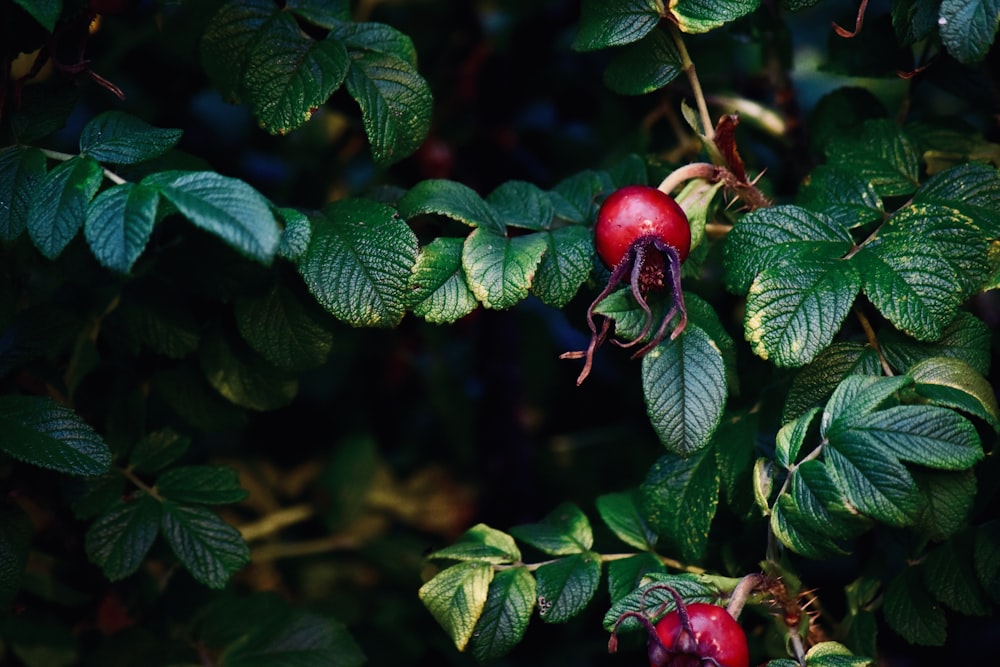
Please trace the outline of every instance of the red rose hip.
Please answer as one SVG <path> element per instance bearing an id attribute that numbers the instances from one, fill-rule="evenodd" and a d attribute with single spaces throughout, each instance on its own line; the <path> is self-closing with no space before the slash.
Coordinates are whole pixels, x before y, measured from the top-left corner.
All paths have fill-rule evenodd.
<path id="1" fill-rule="evenodd" d="M 676 249 L 681 263 L 685 260 L 690 249 L 691 239 L 690 227 L 685 213 L 672 197 L 653 187 L 638 185 L 624 187 L 612 193 L 600 207 L 596 224 L 594 243 L 598 255 L 609 268 L 615 267 L 625 256 L 630 246 L 641 236 L 651 236 Z"/>
<path id="2" fill-rule="evenodd" d="M 706 603 L 695 603 L 686 606 L 688 628 L 683 624 L 681 615 L 676 609 L 663 617 L 655 626 L 659 644 L 650 646 L 650 667 L 673 667 L 711 665 L 722 667 L 749 667 L 749 655 L 746 636 L 742 628 L 724 608 Z"/>

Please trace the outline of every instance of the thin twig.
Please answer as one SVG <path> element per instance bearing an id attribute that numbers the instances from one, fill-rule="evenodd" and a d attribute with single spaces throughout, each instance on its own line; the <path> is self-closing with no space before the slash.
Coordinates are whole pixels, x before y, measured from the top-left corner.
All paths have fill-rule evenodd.
<path id="1" fill-rule="evenodd" d="M 854 312 L 865 333 L 870 347 L 876 352 L 885 375 L 890 377 L 894 375 L 892 369 L 882 351 L 878 342 L 876 334 L 869 321 L 860 308 L 855 307 Z"/>

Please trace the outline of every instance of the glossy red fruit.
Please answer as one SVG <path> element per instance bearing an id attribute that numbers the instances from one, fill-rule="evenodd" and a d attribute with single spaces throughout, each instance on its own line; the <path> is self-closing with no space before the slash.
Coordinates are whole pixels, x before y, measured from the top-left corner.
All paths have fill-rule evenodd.
<path id="1" fill-rule="evenodd" d="M 642 185 L 629 185 L 621 188 L 609 195 L 600 208 L 595 228 L 595 247 L 598 255 L 610 269 L 619 264 L 635 241 L 641 237 L 652 237 L 675 249 L 682 263 L 690 251 L 691 239 L 690 227 L 685 213 L 672 197 L 653 187 Z"/>
<path id="2" fill-rule="evenodd" d="M 705 603 L 694 603 L 686 606 L 687 624 L 676 609 L 665 616 L 656 624 L 655 631 L 659 642 L 652 642 L 650 646 L 650 667 L 679 667 L 711 665 L 722 667 L 749 667 L 749 655 L 746 636 L 741 626 L 723 607 Z"/>

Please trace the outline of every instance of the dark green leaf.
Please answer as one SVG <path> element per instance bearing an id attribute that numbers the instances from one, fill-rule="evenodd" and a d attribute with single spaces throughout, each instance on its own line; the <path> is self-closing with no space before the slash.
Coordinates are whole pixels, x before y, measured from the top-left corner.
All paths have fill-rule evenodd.
<path id="1" fill-rule="evenodd" d="M 438 237 L 421 249 L 409 280 L 410 302 L 413 313 L 433 323 L 451 323 L 473 311 L 478 304 L 467 283 L 462 265 L 463 238 Z"/>
<path id="2" fill-rule="evenodd" d="M 662 457 L 652 466 L 640 488 L 642 501 L 642 507 L 652 529 L 665 541 L 677 550 L 685 561 L 697 561 L 702 557 L 708 538 L 710 527 L 718 505 L 720 478 L 714 454 L 708 447 L 685 459 L 675 454 L 668 454 Z M 676 510 L 686 508 L 681 512 Z"/>
<path id="3" fill-rule="evenodd" d="M 501 657 L 507 653 L 520 642 L 529 623 L 536 599 L 536 584 L 534 576 L 526 567 L 516 567 L 496 573 L 489 587 L 486 603 L 473 633 L 471 641 L 471 652 L 481 663 Z"/>
<path id="4" fill-rule="evenodd" d="M 842 228 L 852 228 L 881 219 L 884 214 L 883 204 L 873 186 L 861 178 L 854 172 L 830 165 L 821 165 L 811 172 L 803 187 L 799 192 L 797 198 L 798 204 L 812 211 L 826 215 Z"/>
<path id="5" fill-rule="evenodd" d="M 830 217 L 795 206 L 780 205 L 756 210 L 741 218 L 727 237 L 724 249 L 727 287 L 737 293 L 745 293 L 757 275 L 769 267 L 773 268 L 787 263 L 801 265 L 804 269 L 818 253 L 825 258 L 841 257 L 851 249 L 854 243 L 848 231 Z"/>
<path id="6" fill-rule="evenodd" d="M 199 351 L 199 360 L 206 379 L 219 393 L 234 404 L 244 408 L 260 411 L 267 411 L 288 405 L 298 393 L 298 381 L 293 375 L 283 372 L 240 347 L 230 344 L 221 333 L 215 331 L 206 337 Z"/>
<path id="7" fill-rule="evenodd" d="M 771 510 L 769 521 L 770 530 L 783 545 L 792 551 L 810 559 L 819 560 L 845 555 L 848 551 L 831 535 L 823 531 L 823 519 L 808 515 L 808 505 L 805 510 L 798 506 L 790 494 L 782 494 L 777 500 Z"/>
<path id="8" fill-rule="evenodd" d="M 535 572 L 537 581 L 536 590 L 540 618 L 546 623 L 561 623 L 575 616 L 585 609 L 595 593 L 600 580 L 601 570 L 601 558 L 597 553 L 587 552 L 568 556 L 541 566 Z"/>
<path id="9" fill-rule="evenodd" d="M 36 247 L 47 259 L 55 259 L 76 235 L 84 221 L 88 205 L 98 190 L 103 180 L 103 172 L 99 164 L 89 156 L 78 156 L 65 161 L 49 172 L 37 185 L 28 214 L 27 229 Z"/>
<path id="10" fill-rule="evenodd" d="M 938 25 L 938 10 L 940 6 L 940 0 L 895 0 L 892 4 L 892 20 L 899 42 L 904 45 L 911 45 L 924 40 L 931 35 Z"/>
<path id="11" fill-rule="evenodd" d="M 336 34 L 338 38 L 342 39 L 350 51 L 367 51 L 378 53 L 390 54 L 416 67 L 417 63 L 417 53 L 411 38 L 404 33 L 388 25 L 375 22 L 363 22 L 339 26 Z"/>
<path id="12" fill-rule="evenodd" d="M 496 211 L 474 191 L 466 185 L 453 181 L 441 179 L 423 180 L 407 192 L 398 204 L 400 214 L 407 220 L 419 215 L 433 214 L 445 216 L 473 227 L 485 228 L 497 234 L 506 234 L 506 228 Z"/>
<path id="13" fill-rule="evenodd" d="M 126 493 L 124 476 L 116 469 L 101 475 L 70 478 L 65 481 L 64 488 L 66 498 L 75 516 L 81 519 L 93 518 L 108 511 L 113 506 L 117 504 Z"/>
<path id="14" fill-rule="evenodd" d="M 389 165 L 413 153 L 423 142 L 429 129 L 433 99 L 428 84 L 419 74 L 410 60 L 402 58 L 393 50 L 379 51 L 367 50 L 349 50 L 350 60 L 346 81 L 348 91 L 361 107 L 365 128 L 376 163 Z M 344 23 L 333 34 L 338 39 L 350 42 L 353 32 L 366 29 L 363 24 Z"/>
<path id="15" fill-rule="evenodd" d="M 974 533 L 966 531 L 939 545 L 928 555 L 923 568 L 924 582 L 930 594 L 953 610 L 966 615 L 977 616 L 988 616 L 992 606 L 976 575 L 973 560 Z"/>
<path id="16" fill-rule="evenodd" d="M 827 437 L 848 430 L 855 424 L 863 423 L 869 414 L 893 402 L 897 392 L 912 385 L 912 379 L 905 376 L 879 377 L 852 375 L 843 379 L 829 400 L 824 411 L 822 422 L 823 435 Z"/>
<path id="17" fill-rule="evenodd" d="M 143 562 L 159 531 L 161 516 L 160 502 L 145 493 L 140 493 L 134 499 L 120 502 L 93 523 L 87 532 L 84 545 L 89 559 L 100 567 L 109 580 L 116 581 L 127 577 L 136 572 Z"/>
<path id="18" fill-rule="evenodd" d="M 573 48 L 580 51 L 589 51 L 627 44 L 637 41 L 656 28 L 660 20 L 660 7 L 657 0 L 584 0 L 581 9 L 581 17 L 579 30 L 573 42 Z"/>
<path id="19" fill-rule="evenodd" d="M 322 216 L 315 217 L 313 233 L 308 249 L 299 261 L 299 270 L 309 288 L 321 305 L 338 318 L 354 326 L 394 327 L 399 323 L 405 311 L 407 295 L 407 283 L 418 254 L 416 234 L 389 207 L 369 200 L 354 199 L 338 201 L 324 208 Z"/>
<path id="20" fill-rule="evenodd" d="M 290 371 L 301 371 L 320 366 L 328 357 L 333 344 L 333 335 L 326 320 L 313 303 L 307 303 L 295 292 L 276 283 L 262 296 L 241 298 L 236 302 L 235 311 L 237 325 L 241 335 L 257 353 L 279 368 Z"/>
<path id="21" fill-rule="evenodd" d="M 232 644 L 224 651 L 220 659 L 220 667 L 360 667 L 366 660 L 360 649 L 342 624 L 315 614 L 296 611 L 287 614 L 275 622 L 261 624 Z"/>
<path id="22" fill-rule="evenodd" d="M 983 164 L 969 162 L 938 173 L 928 179 L 914 195 L 914 204 L 937 204 L 959 210 L 974 221 L 977 226 L 995 235 L 1000 228 L 1000 173 L 996 168 Z"/>
<path id="23" fill-rule="evenodd" d="M 152 232 L 157 216 L 160 195 L 157 190 L 141 184 L 124 183 L 105 190 L 92 201 L 87 210 L 84 225 L 84 235 L 95 257 L 103 266 L 119 273 L 128 273 L 145 248 Z"/>
<path id="24" fill-rule="evenodd" d="M 120 111 L 106 111 L 91 119 L 81 131 L 79 142 L 80 151 L 103 163 L 118 164 L 132 164 L 158 157 L 173 148 L 182 136 L 182 130 L 157 128 L 134 116 Z"/>
<path id="25" fill-rule="evenodd" d="M 20 507 L 5 504 L 0 510 L 0 609 L 7 611 L 10 607 L 21 586 L 22 576 L 26 567 L 33 530 L 31 519 Z"/>
<path id="26" fill-rule="evenodd" d="M 905 526 L 914 523 L 920 508 L 920 495 L 914 480 L 906 468 L 890 454 L 864 435 L 848 431 L 831 439 L 824 451 L 824 456 L 834 475 L 834 479 L 843 494 L 858 511 L 879 521 L 894 526 Z"/>
<path id="27" fill-rule="evenodd" d="M 244 92 L 243 83 L 247 60 L 257 42 L 259 35 L 280 13 L 272 0 L 230 0 L 221 7 L 208 23 L 200 44 L 201 64 L 224 98 L 232 102 L 241 102 Z"/>
<path id="28" fill-rule="evenodd" d="M 730 22 L 748 15 L 755 11 L 760 4 L 760 0 L 676 0 L 670 3 L 670 10 L 680 29 L 687 33 L 704 33 Z"/>
<path id="29" fill-rule="evenodd" d="M 713 436 L 711 445 L 714 449 L 724 497 L 732 509 L 738 513 L 744 512 L 752 512 L 756 515 L 750 490 L 750 482 L 757 444 L 758 418 L 756 411 L 735 411 L 724 414 L 719 426 Z"/>
<path id="30" fill-rule="evenodd" d="M 533 546 L 548 555 L 559 556 L 587 552 L 593 545 L 593 535 L 589 521 L 586 516 L 576 505 L 567 502 L 562 504 L 537 523 L 519 525 L 512 528 L 510 532 L 516 538 Z"/>
<path id="31" fill-rule="evenodd" d="M 649 552 L 612 560 L 608 564 L 608 586 L 610 599 L 613 604 L 623 599 L 638 587 L 645 577 L 651 573 L 666 573 L 666 568 L 658 556 Z"/>
<path id="32" fill-rule="evenodd" d="M 844 341 L 836 341 L 825 349 L 795 377 L 789 390 L 781 419 L 786 422 L 805 414 L 808 409 L 825 403 L 844 377 L 853 374 L 870 376 L 881 374 L 881 369 L 877 353 L 865 344 Z"/>
<path id="33" fill-rule="evenodd" d="M 243 181 L 211 172 L 190 172 L 172 171 L 156 173 L 143 180 L 142 184 L 156 187 L 164 198 L 174 205 L 180 214 L 197 226 L 217 236 L 239 252 L 264 264 L 269 264 L 277 251 L 281 233 L 269 203 L 261 194 Z"/>
<path id="34" fill-rule="evenodd" d="M 341 22 L 349 21 L 351 17 L 350 6 L 350 0 L 286 0 L 285 8 L 315 25 L 326 28 L 332 28 Z"/>
<path id="35" fill-rule="evenodd" d="M 775 446 L 775 457 L 778 464 L 786 468 L 790 468 L 797 462 L 802 448 L 817 416 L 820 412 L 820 408 L 815 407 L 807 410 L 804 414 L 792 421 L 788 422 L 777 432 Z"/>
<path id="36" fill-rule="evenodd" d="M 913 644 L 935 646 L 943 645 L 946 639 L 946 621 L 944 610 L 932 600 L 923 584 L 919 569 L 911 567 L 890 581 L 886 589 L 883 606 L 884 618 L 892 628 L 907 641 Z"/>
<path id="37" fill-rule="evenodd" d="M 271 133 L 284 134 L 298 127 L 309 120 L 314 110 L 323 104 L 344 81 L 351 61 L 343 44 L 335 39 L 313 40 L 302 31 L 291 13 L 281 12 L 256 31 L 252 45 L 248 50 L 245 73 L 243 78 L 244 96 L 261 125 Z"/>
<path id="38" fill-rule="evenodd" d="M 666 32 L 661 30 L 654 30 L 637 42 L 626 47 L 616 54 L 604 72 L 604 82 L 612 90 L 620 94 L 633 95 L 646 94 L 664 87 L 676 78 L 683 71 L 681 58 L 676 46 Z"/>
<path id="39" fill-rule="evenodd" d="M 285 226 L 282 231 L 277 252 L 278 256 L 293 262 L 297 261 L 306 250 L 311 239 L 312 227 L 309 218 L 304 214 L 296 210 L 288 208 L 279 208 L 276 213 L 285 221 Z"/>
<path id="40" fill-rule="evenodd" d="M 57 22 L 62 11 L 63 5 L 62 0 L 15 0 L 17 4 L 27 11 L 30 15 L 50 33 L 54 31 Z"/>
<path id="41" fill-rule="evenodd" d="M 880 196 L 909 195 L 917 189 L 920 163 L 920 156 L 916 146 L 901 127 L 889 120 L 876 119 L 865 122 L 860 133 L 841 135 L 832 139 L 826 146 L 826 152 L 831 164 L 859 176 L 871 185 Z"/>
<path id="42" fill-rule="evenodd" d="M 438 622 L 448 633 L 460 652 L 465 649 L 485 608 L 489 592 L 489 587 L 494 575 L 493 569 L 489 564 L 480 562 L 462 562 L 440 572 L 419 589 L 419 596 L 423 603 Z"/>
<path id="43" fill-rule="evenodd" d="M 107 471 L 111 463 L 111 454 L 107 445 L 98 433 L 69 408 L 45 398 L 13 395 L 0 397 L 0 450 L 16 459 L 41 467 L 72 475 L 98 475 Z"/>
<path id="44" fill-rule="evenodd" d="M 591 229 L 574 225 L 554 229 L 544 233 L 547 247 L 532 285 L 532 291 L 544 304 L 557 308 L 562 308 L 574 297 L 592 269 L 594 250 Z"/>
<path id="45" fill-rule="evenodd" d="M 473 231 L 465 241 L 462 260 L 469 287 L 478 300 L 488 309 L 508 309 L 527 297 L 543 255 L 547 249 L 546 236 L 543 232 L 513 237 L 501 236 L 481 227 Z"/>
<path id="46" fill-rule="evenodd" d="M 431 553 L 427 557 L 431 559 L 456 560 L 481 562 L 495 564 L 502 564 L 516 562 L 521 559 L 521 554 L 513 538 L 507 534 L 483 524 L 478 524 L 465 532 L 454 544 Z"/>
<path id="47" fill-rule="evenodd" d="M 173 468 L 160 475 L 156 481 L 155 489 L 165 498 L 180 503 L 211 504 L 228 504 L 238 502 L 247 497 L 247 491 L 241 487 L 237 471 L 231 467 L 219 465 L 192 465 Z"/>
<path id="48" fill-rule="evenodd" d="M 609 631 L 613 630 L 621 617 L 626 612 L 632 611 L 648 616 L 655 611 L 650 620 L 655 620 L 673 610 L 677 604 L 669 589 L 676 591 L 687 604 L 702 602 L 718 602 L 720 597 L 720 587 L 713 577 L 688 574 L 672 574 L 652 572 L 643 578 L 642 585 L 612 604 L 603 619 L 603 627 Z M 638 630 L 642 627 L 633 619 L 627 618 L 617 627 L 622 631 Z M 736 580 L 728 579 L 726 588 L 731 589 L 737 584 Z"/>
<path id="49" fill-rule="evenodd" d="M 601 495 L 596 500 L 596 506 L 602 519 L 620 540 L 637 549 L 648 551 L 652 551 L 657 541 L 656 535 L 651 529 L 646 520 L 645 514 L 641 511 L 640 502 L 641 498 L 638 490 Z"/>
<path id="50" fill-rule="evenodd" d="M 141 473 L 154 473 L 166 467 L 184 455 L 190 445 L 190 438 L 179 434 L 171 429 L 164 429 L 147 434 L 136 444 L 129 456 L 129 467 Z"/>
<path id="51" fill-rule="evenodd" d="M 668 450 L 683 455 L 692 454 L 707 445 L 721 418 L 727 396 L 725 368 L 719 347 L 702 328 L 690 323 L 678 338 L 660 344 L 644 357 L 642 363 L 642 382 L 648 415 L 661 441 Z"/>
<path id="52" fill-rule="evenodd" d="M 46 177 L 46 157 L 39 149 L 19 146 L 10 146 L 0 150 L 0 240 L 10 241 L 20 236 L 26 228 L 30 209 L 36 188 Z"/>
<path id="53" fill-rule="evenodd" d="M 940 338 L 930 343 L 923 343 L 889 332 L 879 336 L 883 353 L 892 367 L 903 372 L 921 360 L 933 357 L 947 357 L 965 362 L 977 372 L 984 375 L 988 373 L 992 358 L 990 351 L 990 336 L 989 329 L 982 320 L 968 312 L 960 311 L 955 319 L 944 329 Z"/>
<path id="54" fill-rule="evenodd" d="M 779 366 L 799 366 L 811 361 L 830 344 L 850 310 L 863 281 L 852 264 L 840 258 L 840 251 L 834 247 L 825 247 L 819 252 L 763 270 L 750 285 L 746 306 L 745 335 L 755 353 Z"/>
<path id="55" fill-rule="evenodd" d="M 514 180 L 504 182 L 489 194 L 486 201 L 495 210 L 497 215 L 504 225 L 539 231 L 551 229 L 551 224 L 555 214 L 554 207 L 550 198 L 536 186 L 528 182 Z"/>
<path id="56" fill-rule="evenodd" d="M 994 41 L 1000 21 L 1000 2 L 995 0 L 942 0 L 938 22 L 941 40 L 949 54 L 961 63 L 970 64 L 983 60 Z"/>
<path id="57" fill-rule="evenodd" d="M 565 220 L 579 224 L 588 224 L 596 217 L 596 201 L 604 186 L 600 177 L 597 172 L 587 170 L 566 178 L 558 183 L 549 193 L 556 215 Z"/>
<path id="58" fill-rule="evenodd" d="M 210 588 L 219 589 L 224 587 L 231 575 L 243 568 L 249 561 L 249 549 L 237 530 L 225 522 L 215 513 L 202 507 L 182 505 L 166 500 L 162 505 L 161 532 L 177 557 L 195 579 Z"/>
<path id="59" fill-rule="evenodd" d="M 971 366 L 961 360 L 945 357 L 934 357 L 920 362 L 912 366 L 907 373 L 914 379 L 916 392 L 936 405 L 954 408 L 980 418 L 989 423 L 996 429 L 1000 428 L 1000 411 L 991 383 Z"/>
<path id="60" fill-rule="evenodd" d="M 973 425 L 960 415 L 949 409 L 932 406 L 903 405 L 880 410 L 868 415 L 851 427 L 851 432 L 862 434 L 870 441 L 891 452 L 900 460 L 938 469 L 959 470 L 970 468 L 984 456 L 978 435 Z"/>
<path id="61" fill-rule="evenodd" d="M 916 525 L 924 536 L 935 541 L 941 541 L 949 538 L 965 527 L 971 513 L 977 490 L 976 475 L 970 470 L 954 472 L 913 470 L 913 474 L 921 493 L 922 507 Z"/>

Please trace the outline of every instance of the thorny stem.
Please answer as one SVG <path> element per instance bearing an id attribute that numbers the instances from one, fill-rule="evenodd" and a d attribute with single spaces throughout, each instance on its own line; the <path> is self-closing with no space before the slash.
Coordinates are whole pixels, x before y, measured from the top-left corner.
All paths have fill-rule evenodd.
<path id="1" fill-rule="evenodd" d="M 78 156 L 73 154 L 65 153 L 48 149 L 40 149 L 45 156 L 51 159 L 64 162 Z M 103 168 L 104 177 L 116 184 L 119 185 L 127 183 L 128 181 L 107 169 Z"/>
<path id="2" fill-rule="evenodd" d="M 878 342 L 877 337 L 868 319 L 860 308 L 855 307 L 854 312 L 865 333 L 870 347 L 876 352 L 885 375 L 889 377 L 894 375 L 892 369 L 882 351 Z"/>
<path id="3" fill-rule="evenodd" d="M 725 188 L 733 193 L 745 202 L 751 210 L 770 206 L 772 203 L 755 185 L 757 178 L 752 181 L 742 180 L 726 167 L 709 163 L 702 162 L 688 164 L 678 168 L 666 176 L 656 188 L 669 195 L 683 183 L 695 179 L 702 179 L 712 183 L 722 182 Z"/>
<path id="4" fill-rule="evenodd" d="M 702 123 L 706 140 L 713 141 L 715 133 L 714 126 L 708 111 L 707 102 L 697 75 L 694 63 L 691 59 L 679 29 L 675 24 L 670 23 L 670 31 L 671 35 L 680 55 L 682 68 L 689 80 Z"/>
<path id="5" fill-rule="evenodd" d="M 668 557 L 654 554 L 662 564 L 672 569 L 678 570 L 693 574 L 703 574 L 707 571 L 697 566 L 689 565 Z M 534 571 L 543 566 L 555 563 L 561 560 L 557 558 L 534 563 L 525 563 L 521 562 L 493 565 L 493 571 L 499 571 L 516 568 L 524 568 L 528 571 Z M 599 554 L 600 560 L 603 563 L 634 557 L 636 553 L 618 553 L 614 554 Z"/>

